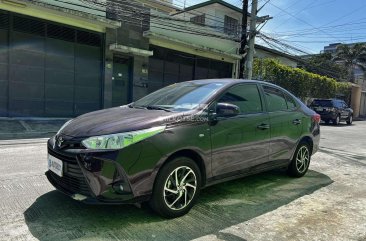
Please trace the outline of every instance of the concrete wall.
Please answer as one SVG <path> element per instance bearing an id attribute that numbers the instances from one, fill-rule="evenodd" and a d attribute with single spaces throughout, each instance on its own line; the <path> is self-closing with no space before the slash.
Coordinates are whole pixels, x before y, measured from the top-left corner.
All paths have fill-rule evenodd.
<path id="1" fill-rule="evenodd" d="M 291 67 L 297 67 L 297 63 L 295 60 L 288 58 L 284 56 L 281 56 L 277 54 L 260 49 L 255 49 L 255 55 L 253 55 L 257 58 L 271 58 L 279 60 L 280 63 Z"/>
<path id="2" fill-rule="evenodd" d="M 206 14 L 205 24 L 209 26 L 213 26 L 215 30 L 216 31 L 224 33 L 224 25 L 225 15 L 238 20 L 238 23 L 240 26 L 242 17 L 241 13 L 238 12 L 224 6 L 220 4 L 215 3 L 208 6 L 206 6 L 192 10 L 182 13 L 176 15 L 174 15 L 178 17 L 189 21 L 191 17 L 197 16 L 199 15 Z"/>
<path id="3" fill-rule="evenodd" d="M 106 33 L 105 50 L 105 57 L 106 61 L 105 68 L 104 91 L 104 108 L 109 108 L 112 104 L 112 86 L 113 64 L 113 56 L 116 55 L 127 57 L 132 59 L 132 90 L 133 88 L 132 94 L 133 100 L 138 99 L 147 94 L 147 89 L 144 84 L 147 82 L 148 74 L 145 70 L 148 68 L 148 57 L 139 56 L 117 52 L 109 50 L 109 46 L 116 43 L 120 45 L 123 45 L 140 49 L 149 50 L 149 39 L 143 37 L 143 32 L 148 29 L 148 21 L 143 24 L 140 22 L 126 19 L 125 13 L 121 13 L 121 15 L 114 15 L 114 20 L 120 21 L 123 23 L 121 27 L 117 29 L 108 29 Z M 137 16 L 138 19 L 141 16 Z"/>
<path id="4" fill-rule="evenodd" d="M 351 103 L 351 108 L 352 108 L 354 112 L 354 116 L 355 118 L 359 117 L 360 113 L 361 95 L 361 87 L 356 85 L 354 85 L 352 86 Z"/>
<path id="5" fill-rule="evenodd" d="M 366 91 L 363 91 L 361 94 L 360 109 L 360 116 L 365 117 L 366 117 Z"/>
<path id="6" fill-rule="evenodd" d="M 237 54 L 238 43 L 232 40 L 208 36 L 204 36 L 203 34 L 209 35 L 220 36 L 223 38 L 228 38 L 228 36 L 213 30 L 212 28 L 201 26 L 188 22 L 177 20 L 173 18 L 169 22 L 170 24 L 165 26 L 161 25 L 161 21 L 156 21 L 152 20 L 150 24 L 150 32 L 163 35 L 173 39 L 179 40 L 188 43 L 199 46 L 202 46 L 208 49 L 212 49 L 212 52 L 217 51 L 232 54 Z M 182 31 L 177 31 L 177 28 L 186 29 L 190 31 L 189 33 Z M 194 54 L 200 55 L 198 52 Z M 231 62 L 235 62 L 232 59 Z"/>

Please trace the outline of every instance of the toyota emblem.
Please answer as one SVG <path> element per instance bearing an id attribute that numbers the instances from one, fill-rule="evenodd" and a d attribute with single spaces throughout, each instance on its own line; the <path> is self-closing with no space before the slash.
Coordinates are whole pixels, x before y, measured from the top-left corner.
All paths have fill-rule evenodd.
<path id="1" fill-rule="evenodd" d="M 64 141 L 64 140 L 61 136 L 57 138 L 57 145 L 60 149 L 62 145 L 62 144 Z"/>

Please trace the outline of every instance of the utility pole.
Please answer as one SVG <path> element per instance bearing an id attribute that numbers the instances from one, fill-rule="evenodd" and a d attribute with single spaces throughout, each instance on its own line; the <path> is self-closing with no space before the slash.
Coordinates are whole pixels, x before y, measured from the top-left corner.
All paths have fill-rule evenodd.
<path id="1" fill-rule="evenodd" d="M 255 42 L 255 37 L 257 30 L 256 31 L 257 18 L 257 14 L 258 0 L 252 0 L 251 17 L 250 25 L 249 38 L 249 50 L 247 56 L 246 67 L 247 75 L 247 79 L 252 79 L 253 65 L 254 52 Z"/>
<path id="2" fill-rule="evenodd" d="M 240 60 L 239 74 L 239 78 L 244 78 L 245 68 L 246 53 L 247 39 L 247 31 L 248 11 L 248 1 L 250 0 L 243 0 L 242 15 L 242 21 L 241 26 L 242 24 L 241 31 L 241 44 L 240 48 L 239 53 L 242 57 L 241 62 Z"/>

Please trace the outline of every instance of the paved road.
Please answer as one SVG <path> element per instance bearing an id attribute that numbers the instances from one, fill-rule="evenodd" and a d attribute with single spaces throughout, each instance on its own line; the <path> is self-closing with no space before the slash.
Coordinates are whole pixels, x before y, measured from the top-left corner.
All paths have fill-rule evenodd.
<path id="1" fill-rule="evenodd" d="M 5 141 L 0 141 L 0 240 L 68 240 L 72 239 L 89 240 L 227 240 L 366 240 L 366 189 L 364 184 L 366 173 L 366 153 L 363 147 L 366 143 L 366 122 L 355 122 L 354 126 L 322 126 L 322 151 L 313 157 L 311 169 L 304 178 L 294 179 L 287 177 L 283 171 L 275 171 L 217 185 L 204 190 L 197 205 L 188 215 L 174 220 L 165 220 L 155 215 L 147 208 L 140 209 L 133 206 L 89 206 L 70 199 L 56 191 L 47 181 L 43 173 L 46 171 L 46 147 L 44 139 Z M 342 137 L 336 140 L 332 136 Z"/>

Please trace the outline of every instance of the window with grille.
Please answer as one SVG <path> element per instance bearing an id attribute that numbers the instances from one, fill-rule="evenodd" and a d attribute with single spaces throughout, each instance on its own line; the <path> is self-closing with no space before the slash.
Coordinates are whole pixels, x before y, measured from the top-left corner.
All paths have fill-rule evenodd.
<path id="1" fill-rule="evenodd" d="M 238 20 L 228 16 L 225 16 L 224 25 L 224 31 L 226 34 L 233 35 L 237 35 L 239 34 L 238 29 Z"/>
<path id="2" fill-rule="evenodd" d="M 190 18 L 190 22 L 200 25 L 205 25 L 205 14 L 203 14 L 201 15 L 195 16 Z"/>

